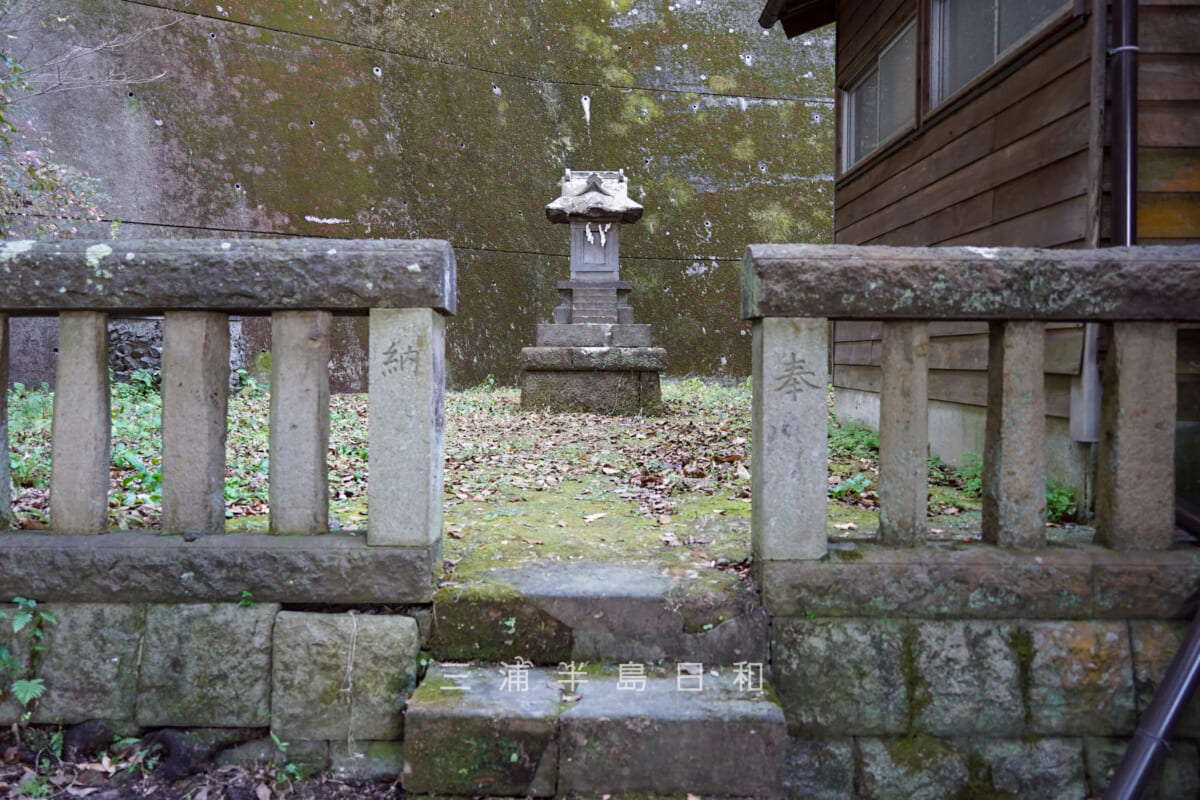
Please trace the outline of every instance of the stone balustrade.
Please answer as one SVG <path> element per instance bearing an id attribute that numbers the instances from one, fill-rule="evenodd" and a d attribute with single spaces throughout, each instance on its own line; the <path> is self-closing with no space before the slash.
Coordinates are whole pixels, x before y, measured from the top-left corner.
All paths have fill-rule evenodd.
<path id="1" fill-rule="evenodd" d="M 0 377 L 7 383 L 8 316 L 58 315 L 59 349 L 54 407 L 49 532 L 0 537 L 0 594 L 79 602 L 118 599 L 142 602 L 228 601 L 246 588 L 259 600 L 277 602 L 429 602 L 432 568 L 440 562 L 443 469 L 444 317 L 456 311 L 455 255 L 446 241 L 296 239 L 223 241 L 209 240 L 6 242 L 0 245 L 0 270 L 5 287 L 0 306 Z M 107 532 L 111 426 L 106 325 L 109 315 L 163 314 L 162 532 Z M 272 326 L 270 432 L 270 535 L 223 535 L 230 314 L 270 314 Z M 331 534 L 328 515 L 329 327 L 333 314 L 370 316 L 369 525 L 365 535 Z"/>
<path id="2" fill-rule="evenodd" d="M 828 552 L 825 511 L 829 320 L 883 320 L 880 414 L 879 543 L 905 546 L 920 543 L 926 529 L 928 320 L 986 320 L 990 324 L 982 529 L 983 541 L 1011 550 L 1039 550 L 1045 546 L 1043 327 L 1049 321 L 1099 321 L 1111 326 L 1101 419 L 1096 511 L 1096 543 L 1117 551 L 1170 549 L 1174 527 L 1175 323 L 1200 321 L 1200 247 L 1166 247 L 1090 250 L 1038 250 L 995 248 L 904 248 L 752 244 L 743 261 L 742 317 L 753 320 L 754 552 L 759 561 L 820 559 Z"/>

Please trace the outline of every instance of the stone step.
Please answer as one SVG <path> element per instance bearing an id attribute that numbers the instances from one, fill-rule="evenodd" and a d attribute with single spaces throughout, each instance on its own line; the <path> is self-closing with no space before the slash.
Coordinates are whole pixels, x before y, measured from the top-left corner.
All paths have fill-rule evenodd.
<path id="1" fill-rule="evenodd" d="M 435 622 L 429 647 L 436 659 L 514 661 L 519 658 L 550 667 L 565 661 L 687 661 L 726 666 L 740 662 L 768 661 L 768 618 L 752 585 L 732 573 L 665 568 L 660 566 L 573 562 L 493 569 L 480 575 L 484 584 L 466 595 L 453 584 L 439 589 L 434 598 Z"/>
<path id="2" fill-rule="evenodd" d="M 598 666 L 575 663 L 554 669 L 511 664 L 464 665 L 433 664 L 406 707 L 404 789 L 410 795 L 429 793 L 480 796 L 565 796 L 637 792 L 771 798 L 781 794 L 782 769 L 788 743 L 784 715 L 761 676 L 761 665 L 697 669 L 687 664 L 654 667 L 641 664 Z"/>

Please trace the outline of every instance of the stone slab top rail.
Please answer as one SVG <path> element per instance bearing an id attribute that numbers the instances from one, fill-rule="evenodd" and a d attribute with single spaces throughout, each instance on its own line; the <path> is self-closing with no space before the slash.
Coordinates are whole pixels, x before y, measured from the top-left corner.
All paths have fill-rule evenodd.
<path id="1" fill-rule="evenodd" d="M 1018 551 L 977 543 L 947 548 L 931 545 L 909 549 L 862 543 L 852 551 L 831 551 L 824 559 L 768 561 L 759 565 L 764 604 L 776 615 L 788 617 L 912 617 L 942 619 L 1190 619 L 1200 603 L 1200 548 L 1186 545 L 1168 552 L 1115 552 L 1092 544 L 1076 548 L 1052 547 L 1036 551 Z"/>
<path id="2" fill-rule="evenodd" d="M 1084 250 L 963 247 L 917 248 L 837 245 L 757 244 L 748 246 L 742 262 L 742 318 L 789 317 L 884 320 L 889 319 L 1086 321 L 1200 321 L 1200 246 L 1111 248 Z"/>
<path id="3" fill-rule="evenodd" d="M 428 547 L 371 547 L 365 535 L 344 533 L 303 536 L 228 533 L 204 536 L 185 536 L 126 530 L 88 536 L 60 535 L 54 532 L 0 534 L 0 597 L 30 596 L 46 602 L 157 603 L 238 602 L 244 590 L 252 592 L 254 602 L 311 603 L 423 604 L 432 601 L 430 576 L 435 562 L 441 565 L 437 549 Z"/>
<path id="4" fill-rule="evenodd" d="M 284 310 L 312 310 L 343 314 L 364 314 L 371 308 L 430 308 L 449 316 L 456 311 L 456 261 L 449 242 L 441 240 L 359 240 L 312 238 L 263 239 L 72 240 L 45 242 L 13 240 L 0 243 L 0 280 L 4 287 L 0 313 L 15 315 L 47 315 L 69 310 L 135 314 L 177 310 L 201 310 L 259 314 Z"/>

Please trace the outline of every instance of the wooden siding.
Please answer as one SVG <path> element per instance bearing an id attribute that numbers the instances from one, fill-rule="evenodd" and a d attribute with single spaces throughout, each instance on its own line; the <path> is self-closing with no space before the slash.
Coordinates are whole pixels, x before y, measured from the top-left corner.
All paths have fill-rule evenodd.
<path id="1" fill-rule="evenodd" d="M 971 405 L 986 405 L 987 324 L 972 322 L 938 322 L 930 325 L 929 380 L 929 399 Z M 838 323 L 834 346 L 834 385 L 846 388 L 878 392 L 880 379 L 880 323 L 862 322 Z M 1067 324 L 1048 324 L 1044 351 L 1048 416 L 1069 417 L 1071 376 L 1078 375 L 1080 363 L 1078 326 Z"/>
<path id="2" fill-rule="evenodd" d="M 1143 0 L 1139 5 L 1138 207 L 1137 218 L 1139 241 L 1162 243 L 1200 242 L 1200 3 L 1183 0 Z"/>
<path id="3" fill-rule="evenodd" d="M 953 243 L 996 243 L 1001 237 L 1006 245 L 1059 246 L 1086 242 L 1089 233 L 1087 159 L 1098 118 L 1091 113 L 1093 86 L 1091 63 L 1093 24 L 1088 24 L 1064 33 L 1045 50 L 983 91 L 950 109 L 936 109 L 911 138 L 853 170 L 838 183 L 835 204 L 835 241 L 842 243 L 908 245 L 933 245 Z M 862 48 L 841 44 L 843 32 L 839 29 L 839 62 Z M 1044 209 L 1047 219 L 1041 222 L 1036 219 Z"/>

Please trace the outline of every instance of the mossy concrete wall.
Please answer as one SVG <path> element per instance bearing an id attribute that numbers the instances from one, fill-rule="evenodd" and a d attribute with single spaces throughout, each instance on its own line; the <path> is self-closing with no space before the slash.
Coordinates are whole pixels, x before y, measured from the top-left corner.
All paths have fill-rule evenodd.
<path id="1" fill-rule="evenodd" d="M 148 83 L 100 86 L 44 97 L 32 104 L 40 126 L 52 133 L 58 156 L 100 178 L 123 236 L 180 235 L 247 236 L 436 237 L 450 240 L 458 256 L 460 312 L 447 331 L 452 378 L 458 386 L 514 376 L 518 349 L 533 342 L 536 322 L 549 320 L 557 280 L 567 277 L 566 229 L 547 223 L 542 207 L 556 196 L 563 168 L 624 168 L 646 216 L 623 232 L 623 276 L 634 282 L 633 306 L 672 355 L 672 373 L 749 373 L 749 335 L 737 315 L 738 258 L 748 242 L 829 241 L 832 210 L 832 34 L 827 29 L 797 43 L 756 25 L 762 0 L 664 0 L 492 1 L 280 0 L 217 4 L 192 0 L 69 0 L 58 12 L 68 20 L 47 30 L 37 47 L 48 53 L 68 42 L 91 43 L 147 30 L 122 53 L 94 59 L 89 71 L 163 77 Z"/>

